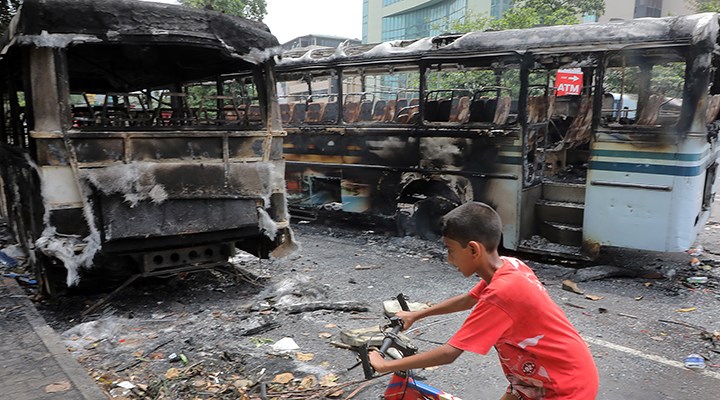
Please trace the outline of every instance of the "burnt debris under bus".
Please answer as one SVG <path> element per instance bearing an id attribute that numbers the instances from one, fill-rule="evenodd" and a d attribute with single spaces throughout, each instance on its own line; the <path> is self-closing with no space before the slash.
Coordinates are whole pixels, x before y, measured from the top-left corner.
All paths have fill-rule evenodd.
<path id="1" fill-rule="evenodd" d="M 377 44 L 290 50 L 277 66 L 278 92 L 282 121 L 288 134 L 284 144 L 290 211 L 312 216 L 323 209 L 379 216 L 394 221 L 401 232 L 430 237 L 437 234 L 437 218 L 453 207 L 474 199 L 494 206 L 504 221 L 503 246 L 508 249 L 590 258 L 597 256 L 602 246 L 662 251 L 681 251 L 690 247 L 708 217 L 715 191 L 720 84 L 717 13 L 687 16 L 465 34 Z"/>
<path id="2" fill-rule="evenodd" d="M 138 1 L 52 0 L 25 0 L 2 39 L 0 59 L 2 97 L 0 159 L 2 190 L 0 213 L 5 214 L 16 239 L 26 248 L 45 290 L 51 292 L 62 283 L 73 285 L 86 274 L 108 279 L 117 270 L 131 278 L 221 266 L 238 248 L 262 257 L 286 253 L 294 248 L 286 207 L 282 146 L 283 136 L 275 90 L 273 55 L 278 52 L 278 41 L 263 24 L 215 12 L 172 5 Z M 227 79 L 225 74 L 244 72 L 241 78 Z"/>

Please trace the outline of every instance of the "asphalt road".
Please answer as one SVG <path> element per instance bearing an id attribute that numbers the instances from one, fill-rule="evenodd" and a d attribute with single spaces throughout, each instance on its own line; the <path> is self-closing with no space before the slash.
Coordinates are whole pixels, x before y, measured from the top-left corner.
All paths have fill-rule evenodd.
<path id="1" fill-rule="evenodd" d="M 174 364 L 162 360 L 172 352 L 186 355 L 192 364 L 206 368 L 191 380 L 173 382 L 171 398 L 199 398 L 194 386 L 211 374 L 218 383 L 231 382 L 238 373 L 252 380 L 268 381 L 278 374 L 290 371 L 298 381 L 305 376 L 335 374 L 339 383 L 362 379 L 362 369 L 346 370 L 357 361 L 353 352 L 332 346 L 344 330 L 382 325 L 381 304 L 401 292 L 418 302 L 437 302 L 470 289 L 478 278 L 465 278 L 447 263 L 441 243 L 389 236 L 382 233 L 315 224 L 293 224 L 301 247 L 298 253 L 284 260 L 262 261 L 247 259 L 238 263 L 245 269 L 270 278 L 260 287 L 233 282 L 221 274 L 194 274 L 185 279 L 174 278 L 164 283 L 138 283 L 113 300 L 106 309 L 80 326 L 77 317 L 81 310 L 101 296 L 70 296 L 56 305 L 39 307 L 45 318 L 62 335 L 73 354 L 94 377 L 103 377 L 109 392 L 115 382 L 126 380 L 142 385 L 160 381 Z M 720 261 L 720 205 L 699 240 L 706 250 L 700 258 L 713 267 L 706 271 L 691 266 L 689 254 L 627 252 L 608 259 L 613 266 L 650 271 L 667 278 L 615 277 L 577 283 L 584 292 L 602 298 L 595 300 L 562 289 L 562 280 L 572 278 L 578 266 L 526 260 L 590 346 L 598 367 L 601 379 L 599 400 L 713 399 L 720 396 L 720 355 L 702 333 L 720 331 L 720 286 Z M 454 364 L 419 372 L 426 382 L 466 400 L 498 399 L 507 384 L 494 353 L 484 356 L 465 352 Z M 466 313 L 420 320 L 408 335 L 422 351 L 447 341 L 464 320 Z M 283 305 L 317 300 L 327 302 L 353 300 L 369 304 L 369 312 L 309 311 L 295 314 L 284 311 Z M 280 357 L 270 346 L 287 336 L 297 342 L 300 352 L 313 355 L 311 360 L 299 360 L 292 354 Z M 683 359 L 694 352 L 708 356 L 708 366 L 700 371 L 684 368 Z M 386 382 L 383 377 L 354 396 L 354 400 L 376 399 Z M 686 277 L 700 274 L 711 276 L 706 285 L 683 285 Z M 272 328 L 256 335 L 246 335 L 247 329 L 260 323 L 272 322 Z M 135 355 L 159 352 L 158 360 L 139 362 Z M 203 398 L 238 398 L 231 394 L 214 397 L 205 394 Z M 93 341 L 85 343 L 79 339 L 88 337 Z"/>
<path id="2" fill-rule="evenodd" d="M 652 264 L 651 269 L 664 270 L 675 267 L 678 271 L 676 279 L 615 278 L 579 283 L 585 293 L 603 297 L 594 301 L 561 289 L 561 281 L 574 269 L 560 266 L 528 261 L 545 284 L 554 300 L 560 305 L 588 343 L 596 360 L 601 380 L 599 399 L 670 399 L 713 398 L 720 393 L 720 368 L 709 367 L 699 372 L 683 367 L 683 358 L 692 353 L 708 354 L 708 342 L 700 338 L 700 330 L 676 323 L 705 327 L 710 332 L 720 330 L 718 290 L 690 289 L 680 284 L 679 277 L 694 272 L 687 267 L 688 255 L 642 253 L 633 256 Z M 369 235 L 350 235 L 345 232 L 299 228 L 299 235 L 304 245 L 298 260 L 304 268 L 296 268 L 330 286 L 329 294 L 336 299 L 384 300 L 401 291 L 413 300 L 435 302 L 470 289 L 476 281 L 471 278 L 466 279 L 448 265 L 417 248 L 416 241 L 404 239 L 386 241 Z M 499 398 L 505 381 L 495 355 L 482 356 L 465 352 L 454 364 L 421 373 L 429 383 L 464 399 L 486 399 Z M 432 318 L 414 325 L 420 328 L 416 344 L 423 350 L 446 341 L 462 322 L 466 314 Z M 326 313 L 318 322 L 319 327 L 327 323 L 339 323 Z M 311 316 L 290 331 L 303 332 L 312 329 L 304 325 Z M 354 265 L 378 265 L 380 269 L 356 270 Z M 710 363 L 720 364 L 720 355 L 715 354 L 714 361 Z M 356 325 L 351 321 L 342 321 L 341 326 Z M 697 308 L 687 313 L 677 309 Z M 374 395 L 369 393 L 365 398 L 370 400 Z"/>

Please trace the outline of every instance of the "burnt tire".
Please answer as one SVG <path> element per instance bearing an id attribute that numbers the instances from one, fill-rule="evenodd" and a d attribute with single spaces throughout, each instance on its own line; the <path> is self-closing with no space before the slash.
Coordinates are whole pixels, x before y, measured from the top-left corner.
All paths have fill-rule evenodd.
<path id="1" fill-rule="evenodd" d="M 415 203 L 415 210 L 413 214 L 415 229 L 417 236 L 426 240 L 438 240 L 441 236 L 441 220 L 444 215 L 459 205 L 459 204 L 441 196 L 432 196 Z"/>

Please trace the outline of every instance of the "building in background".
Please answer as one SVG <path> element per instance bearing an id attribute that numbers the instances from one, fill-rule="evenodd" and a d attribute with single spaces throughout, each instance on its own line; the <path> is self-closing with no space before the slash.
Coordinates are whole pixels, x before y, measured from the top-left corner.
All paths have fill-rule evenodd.
<path id="1" fill-rule="evenodd" d="M 488 15 L 497 18 L 512 6 L 512 0 L 363 0 L 363 22 L 362 39 L 363 43 L 373 43 L 401 39 L 413 39 L 440 34 L 444 32 L 448 21 L 464 18 L 468 12 L 478 15 Z M 604 22 L 615 18 L 626 19 L 690 14 L 694 12 L 687 0 L 606 0 L 606 10 L 603 16 L 583 16 L 583 22 Z"/>
<path id="2" fill-rule="evenodd" d="M 336 47 L 340 44 L 346 41 L 350 44 L 360 44 L 361 40 L 343 37 L 326 35 L 316 35 L 312 34 L 308 35 L 297 37 L 281 45 L 284 50 L 289 50 L 297 48 L 302 48 L 310 46 L 315 46 Z"/>
<path id="3" fill-rule="evenodd" d="M 636 0 L 632 1 L 624 0 L 605 0 L 606 8 L 605 14 L 596 19 L 600 22 L 606 22 L 616 18 L 626 19 L 648 17 L 660 17 L 693 14 L 695 11 L 689 1 L 685 0 Z"/>

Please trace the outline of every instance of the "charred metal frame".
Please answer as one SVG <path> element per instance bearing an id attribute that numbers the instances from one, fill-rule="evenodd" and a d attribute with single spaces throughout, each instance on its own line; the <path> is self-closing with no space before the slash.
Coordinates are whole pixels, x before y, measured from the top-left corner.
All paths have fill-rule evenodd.
<path id="1" fill-rule="evenodd" d="M 3 74 L 2 94 L 10 103 L 10 120 L 1 119 L 0 173 L 11 210 L 11 224 L 18 241 L 27 248 L 45 290 L 49 292 L 58 284 L 50 259 L 55 258 L 67 269 L 67 284 L 76 284 L 80 267 L 100 266 L 108 259 L 126 259 L 120 266 L 136 277 L 211 267 L 223 262 L 238 247 L 262 257 L 289 252 L 294 248 L 286 207 L 283 175 L 282 142 L 284 137 L 277 102 L 273 56 L 279 54 L 278 42 L 263 24 L 215 12 L 142 1 L 26 0 L 0 42 L 0 70 Z M 71 93 L 133 93 L 149 97 L 155 89 L 182 92 L 185 84 L 212 82 L 218 95 L 223 96 L 228 73 L 252 78 L 258 94 L 258 122 L 253 126 L 239 124 L 158 126 L 104 125 L 74 126 Z M 22 92 L 27 105 L 21 110 L 16 92 Z M 218 110 L 222 110 L 222 101 L 217 99 Z"/>
<path id="2" fill-rule="evenodd" d="M 691 16 L 494 32 L 478 32 L 401 42 L 287 51 L 277 68 L 280 77 L 310 71 L 335 71 L 338 81 L 338 123 L 285 124 L 289 134 L 285 150 L 289 182 L 297 180 L 296 189 L 303 184 L 298 180 L 331 175 L 337 182 L 357 182 L 372 186 L 365 209 L 345 210 L 399 218 L 401 201 L 416 201 L 415 210 L 427 198 L 440 195 L 435 185 L 427 192 L 403 193 L 403 189 L 423 186 L 409 183 L 414 179 L 429 182 L 445 181 L 451 193 L 456 189 L 449 177 L 469 177 L 468 187 L 477 199 L 497 207 L 506 226 L 504 234 L 505 246 L 514 249 L 523 248 L 521 241 L 538 233 L 538 226 L 546 222 L 534 211 L 545 199 L 544 181 L 550 172 L 545 170 L 544 158 L 552 149 L 548 140 L 551 116 L 547 115 L 535 123 L 529 123 L 530 108 L 540 104 L 530 103 L 529 72 L 537 69 L 549 71 L 561 68 L 580 68 L 583 72 L 583 96 L 589 97 L 584 106 L 579 97 L 575 106 L 585 112 L 573 128 L 574 136 L 562 141 L 558 154 L 572 151 L 599 171 L 611 171 L 649 165 L 644 161 L 596 161 L 597 153 L 627 157 L 650 155 L 662 160 L 672 156 L 666 153 L 690 152 L 687 157 L 702 157 L 702 164 L 691 171 L 710 171 L 704 156 L 717 157 L 716 139 L 719 123 L 706 126 L 707 87 L 713 82 L 712 94 L 717 94 L 718 65 L 718 14 Z M 487 60 L 498 61 L 498 68 L 505 68 L 501 60 L 512 60 L 520 66 L 517 123 L 499 126 L 491 124 L 434 122 L 427 120 L 427 104 L 421 100 L 418 105 L 419 119 L 402 123 L 380 119 L 348 122 L 344 120 L 343 78 L 349 69 L 415 67 L 420 76 L 420 99 L 425 99 L 428 88 L 426 80 L 430 66 L 461 63 L 465 67 L 488 67 Z M 683 59 L 686 64 L 682 108 L 674 124 L 646 126 L 607 124 L 602 119 L 604 85 L 607 68 L 616 60 L 637 56 L 649 60 L 640 66 L 642 72 L 637 115 L 645 108 L 649 93 L 652 62 Z M 579 232 L 573 233 L 577 247 L 595 256 L 600 244 L 619 245 L 609 238 L 611 229 L 595 227 L 583 230 L 581 219 Z M 439 162 L 437 154 L 420 154 L 419 149 L 433 141 L 445 147 L 454 146 L 465 149 L 455 160 Z M 630 174 L 634 182 L 616 181 L 618 190 L 672 191 L 672 185 L 642 182 L 642 175 Z M 595 198 L 598 187 L 609 188 L 615 181 L 602 177 L 581 181 L 583 195 L 567 195 L 582 202 L 585 195 Z M 681 163 L 676 166 L 653 165 L 645 173 L 683 176 L 685 166 Z M 700 215 L 682 220 L 683 230 L 692 230 L 705 213 L 699 209 Z M 642 243 L 625 246 L 651 249 L 659 245 Z M 313 208 L 299 196 L 298 209 Z M 546 87 L 544 107 L 549 107 L 550 90 Z M 538 136 L 544 136 L 541 152 L 537 150 Z M 491 161 L 485 165 L 471 163 L 478 159 Z M 503 167 L 501 159 L 513 161 Z M 703 192 L 715 192 L 713 186 Z M 602 225 L 593 219 L 590 224 Z M 569 193 L 578 191 L 570 186 Z M 677 146 L 671 152 L 668 145 Z"/>

